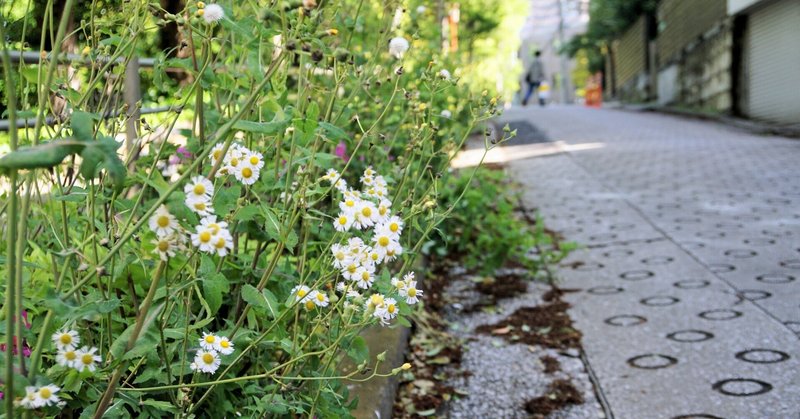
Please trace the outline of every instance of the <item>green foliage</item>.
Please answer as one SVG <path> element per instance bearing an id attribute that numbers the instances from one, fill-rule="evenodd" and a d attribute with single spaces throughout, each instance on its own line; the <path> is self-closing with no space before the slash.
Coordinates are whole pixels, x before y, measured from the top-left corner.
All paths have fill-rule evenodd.
<path id="1" fill-rule="evenodd" d="M 590 2 L 589 14 L 590 18 L 587 30 L 584 34 L 574 36 L 564 47 L 566 52 L 573 57 L 580 51 L 584 51 L 588 60 L 589 71 L 595 72 L 604 70 L 604 57 L 611 42 L 625 32 L 641 15 L 655 13 L 659 0 L 594 0 Z"/>
<path id="2" fill-rule="evenodd" d="M 510 261 L 537 270 L 536 262 L 528 257 L 528 252 L 537 245 L 536 237 L 527 222 L 517 214 L 518 198 L 503 170 L 480 168 L 470 182 L 469 172 L 462 172 L 452 177 L 441 192 L 439 205 L 446 206 L 456 204 L 452 216 L 441 224 L 439 236 L 433 236 L 436 240 L 430 243 L 429 252 L 441 256 L 457 257 L 461 259 L 469 269 L 478 269 L 485 274 L 490 274 Z M 463 198 L 459 202 L 458 197 L 466 187 Z"/>

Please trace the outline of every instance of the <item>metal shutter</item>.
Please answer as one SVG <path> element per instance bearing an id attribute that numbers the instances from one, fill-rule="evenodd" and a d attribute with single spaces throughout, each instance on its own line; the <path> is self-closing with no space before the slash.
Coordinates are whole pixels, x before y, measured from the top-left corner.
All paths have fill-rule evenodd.
<path id="1" fill-rule="evenodd" d="M 781 0 L 769 3 L 764 7 L 754 11 L 749 17 L 749 36 L 746 46 L 748 77 L 748 94 L 747 113 L 751 118 L 782 123 L 800 123 L 800 0 Z"/>

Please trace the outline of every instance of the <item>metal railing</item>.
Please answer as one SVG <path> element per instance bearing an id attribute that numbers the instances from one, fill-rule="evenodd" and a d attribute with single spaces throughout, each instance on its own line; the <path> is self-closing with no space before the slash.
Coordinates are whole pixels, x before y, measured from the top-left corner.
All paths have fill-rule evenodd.
<path id="1" fill-rule="evenodd" d="M 139 72 L 142 68 L 151 69 L 155 66 L 156 58 L 135 58 L 128 59 L 121 57 L 113 61 L 119 64 L 126 64 L 123 96 L 127 111 L 125 148 L 129 151 L 138 135 L 139 131 L 139 122 L 141 115 L 160 113 L 169 111 L 174 108 L 168 106 L 139 109 L 138 104 L 141 99 L 141 80 Z M 29 51 L 22 52 L 16 51 L 9 51 L 10 58 L 13 63 L 40 64 L 46 60 L 56 60 L 61 65 L 70 65 L 75 64 L 86 65 L 105 64 L 111 61 L 109 57 L 99 57 L 95 59 L 90 59 L 84 56 L 76 54 L 62 54 L 57 57 L 47 54 L 43 56 L 41 52 Z M 36 118 L 29 118 L 16 120 L 16 128 L 29 128 L 35 126 Z M 58 118 L 48 115 L 44 121 L 45 126 L 52 126 L 62 121 Z M 0 120 L 0 131 L 8 131 L 12 125 L 10 120 Z M 121 112 L 109 112 L 101 116 L 106 119 L 118 117 Z"/>

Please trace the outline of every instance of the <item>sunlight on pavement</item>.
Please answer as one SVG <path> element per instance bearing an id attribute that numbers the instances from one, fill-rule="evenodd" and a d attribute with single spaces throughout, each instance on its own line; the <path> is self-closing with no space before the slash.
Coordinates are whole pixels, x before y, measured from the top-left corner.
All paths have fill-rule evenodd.
<path id="1" fill-rule="evenodd" d="M 553 155 L 566 152 L 572 152 L 595 149 L 604 147 L 605 143 L 599 142 L 576 144 L 570 144 L 560 141 L 556 141 L 551 143 L 496 147 L 488 151 L 483 163 L 504 163 L 512 161 Z M 485 150 L 481 148 L 461 151 L 451 162 L 451 167 L 456 168 L 472 167 L 477 166 L 480 162 Z"/>

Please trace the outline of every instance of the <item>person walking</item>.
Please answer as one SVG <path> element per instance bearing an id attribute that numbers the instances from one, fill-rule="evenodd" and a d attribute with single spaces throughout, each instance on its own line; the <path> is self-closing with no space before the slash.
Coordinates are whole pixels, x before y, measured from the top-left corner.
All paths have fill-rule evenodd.
<path id="1" fill-rule="evenodd" d="M 544 79 L 545 79 L 544 74 L 543 64 L 540 57 L 541 53 L 540 51 L 535 51 L 534 58 L 526 73 L 525 80 L 528 84 L 528 90 L 522 102 L 522 106 L 526 106 L 531 97 L 541 84 Z"/>

